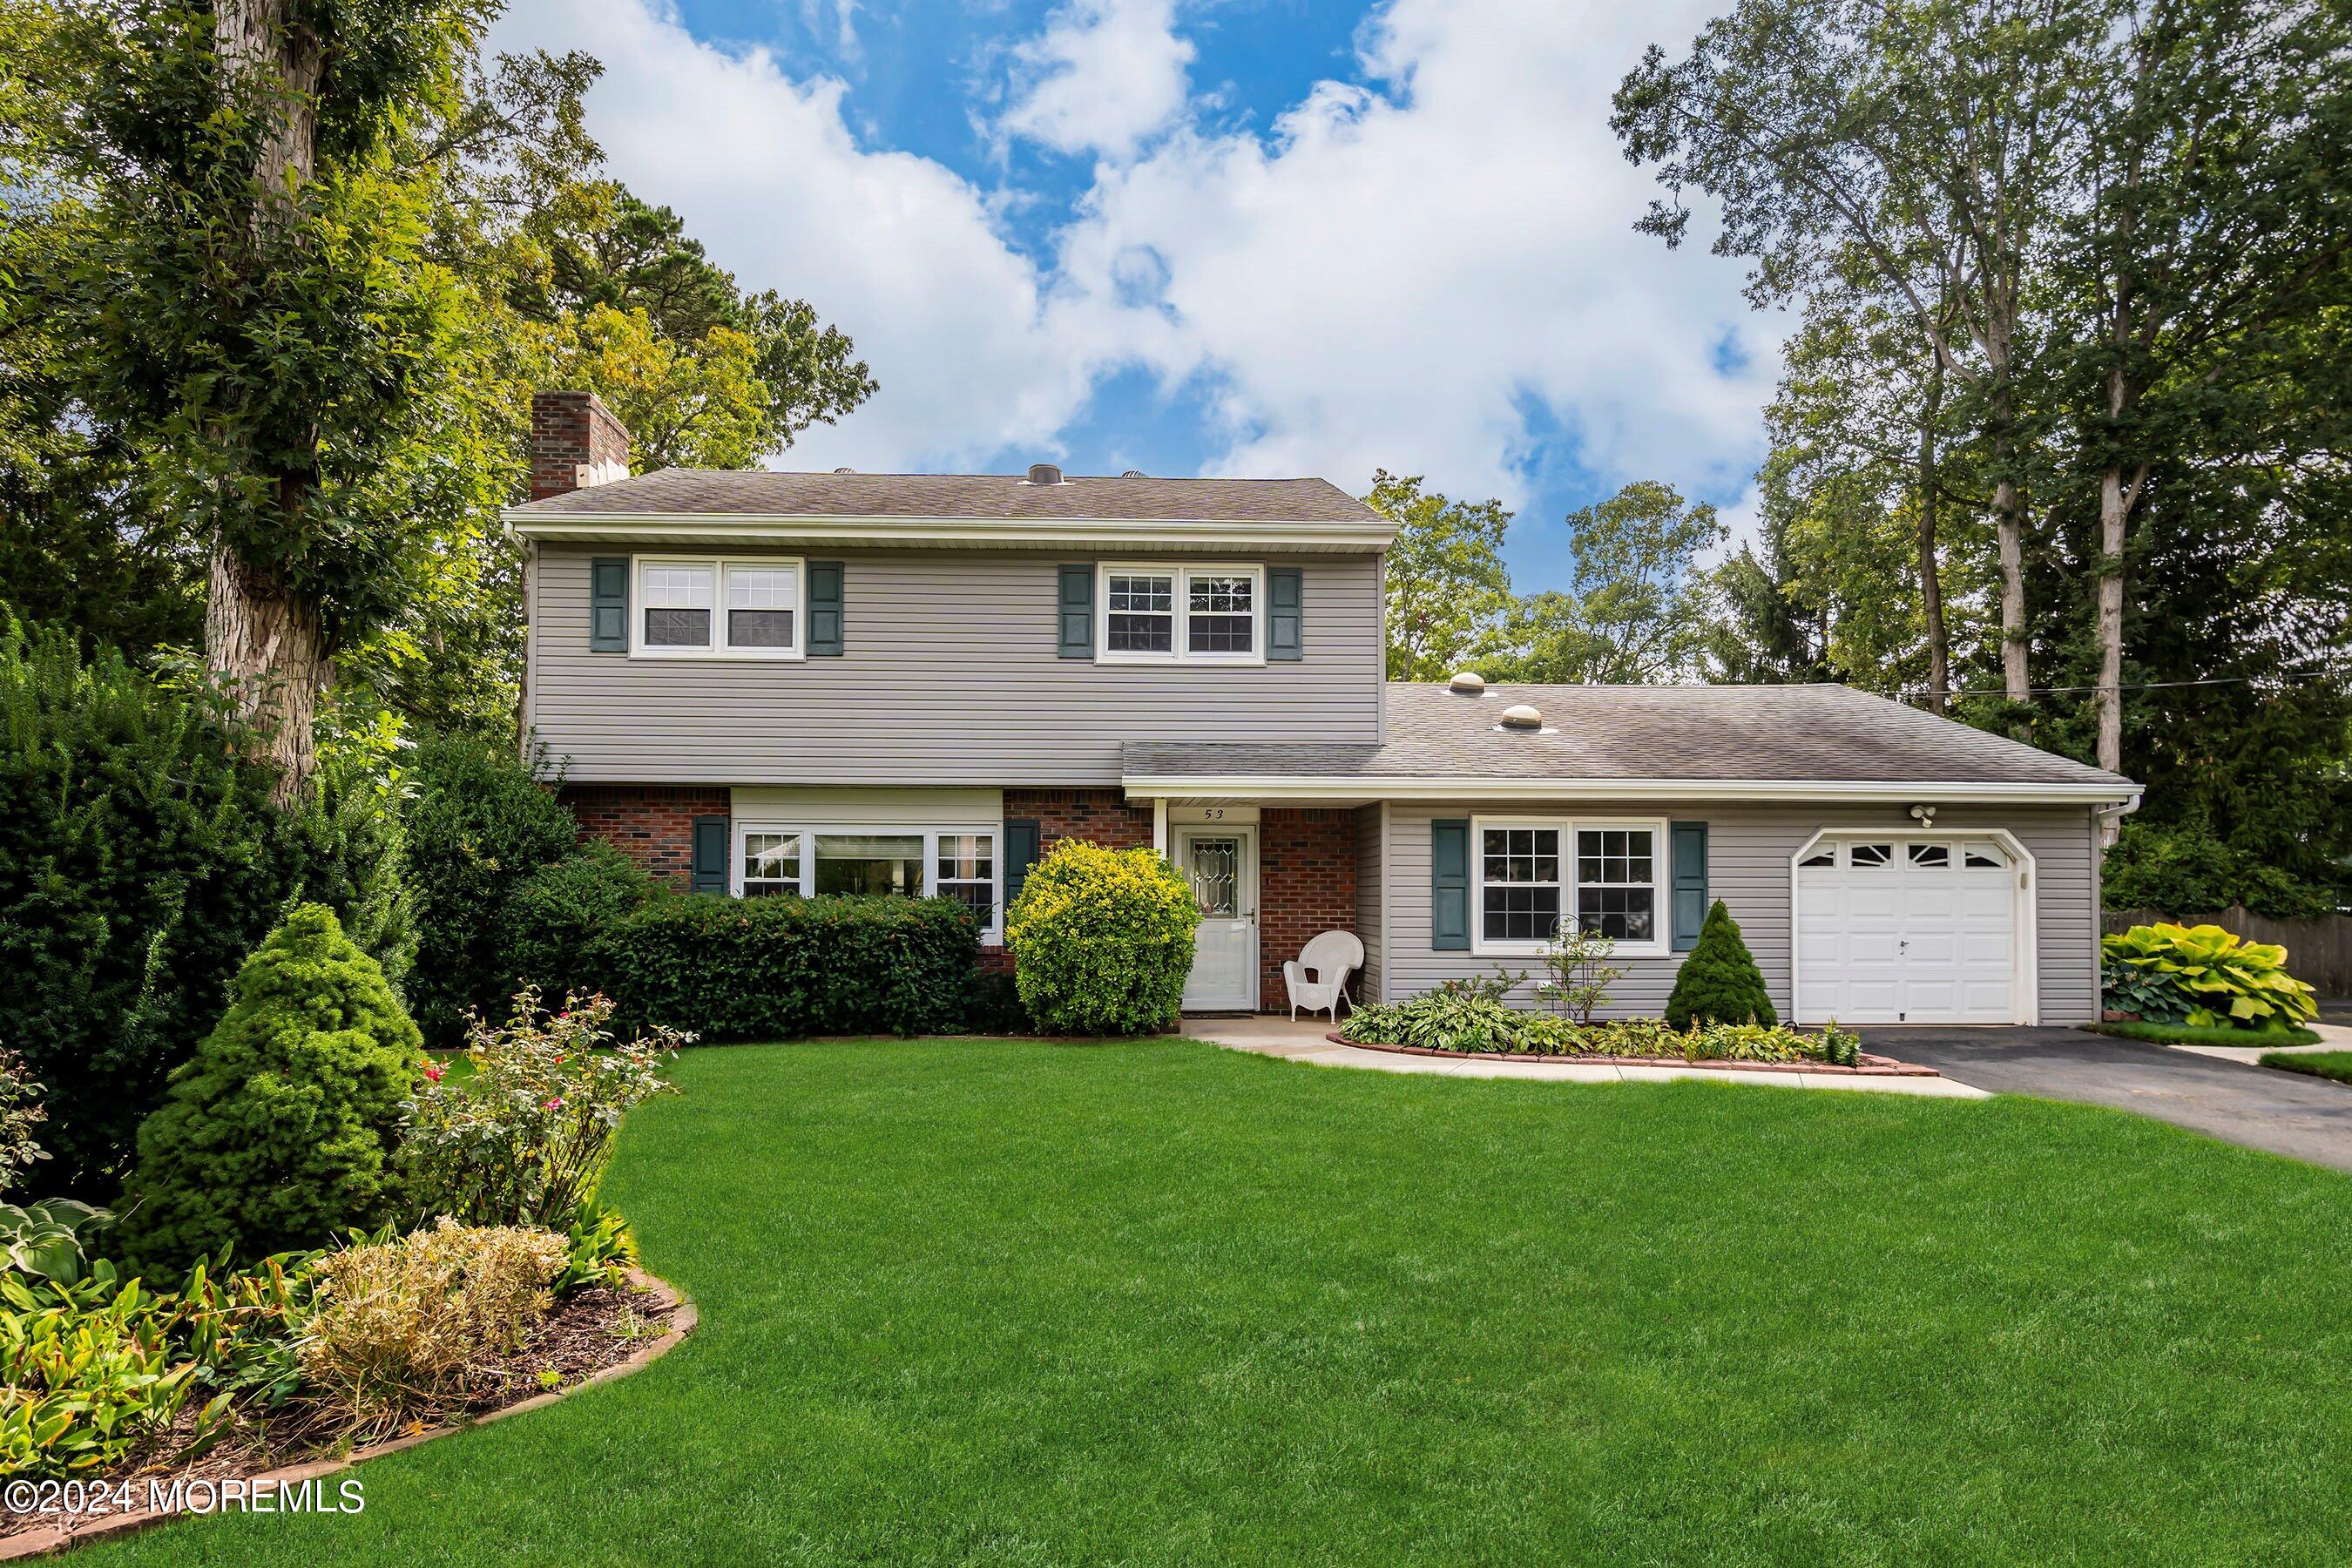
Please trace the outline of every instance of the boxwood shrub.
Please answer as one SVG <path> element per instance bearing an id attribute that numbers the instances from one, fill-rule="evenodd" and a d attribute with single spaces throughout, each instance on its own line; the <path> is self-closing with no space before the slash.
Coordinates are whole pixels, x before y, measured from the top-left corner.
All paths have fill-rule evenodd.
<path id="1" fill-rule="evenodd" d="M 1018 996 L 1037 1026 L 1046 1033 L 1125 1037 L 1173 1028 L 1192 959 L 1199 910 L 1188 882 L 1164 858 L 1149 849 L 1118 850 L 1065 837 L 1031 870 L 1007 915 L 1007 941 L 1014 958 Z"/>
<path id="2" fill-rule="evenodd" d="M 946 1033 L 961 1027 L 977 952 L 977 927 L 969 908 L 955 900 L 874 897 L 737 899 L 704 895 L 656 899 L 604 928 L 585 966 L 616 1004 L 614 1028 L 624 1035 L 660 1025 L 694 1033 L 706 1042 L 767 1040 L 819 1035 Z"/>

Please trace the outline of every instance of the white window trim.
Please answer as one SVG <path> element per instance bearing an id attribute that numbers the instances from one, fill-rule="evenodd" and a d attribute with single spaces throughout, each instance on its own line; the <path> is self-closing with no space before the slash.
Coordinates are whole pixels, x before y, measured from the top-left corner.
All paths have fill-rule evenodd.
<path id="1" fill-rule="evenodd" d="M 1487 885 L 1484 871 L 1483 837 L 1488 829 L 1540 829 L 1559 831 L 1562 918 L 1572 923 L 1578 919 L 1575 834 L 1583 830 L 1629 829 L 1649 831 L 1653 836 L 1654 939 L 1647 942 L 1618 942 L 1614 952 L 1621 957 L 1671 957 L 1671 841 L 1666 818 L 1474 816 L 1471 821 L 1471 950 L 1475 956 L 1540 957 L 1549 943 L 1525 941 L 1491 941 L 1484 937 L 1484 895 Z"/>
<path id="2" fill-rule="evenodd" d="M 808 615 L 808 575 L 804 559 L 793 557 L 648 552 L 631 556 L 629 585 L 629 655 L 630 658 L 772 661 L 804 660 Z M 647 608 L 644 582 L 646 567 L 680 566 L 709 567 L 713 573 L 712 643 L 701 647 L 648 647 L 644 640 L 645 614 Z M 797 603 L 793 607 L 793 642 L 786 648 L 737 648 L 726 646 L 726 575 L 730 567 L 793 571 Z"/>
<path id="3" fill-rule="evenodd" d="M 1158 561 L 1154 562 L 1098 562 L 1096 586 L 1096 662 L 1099 664 L 1188 664 L 1254 667 L 1265 666 L 1268 610 L 1266 600 L 1266 568 L 1262 564 Z M 1174 577 L 1172 652 L 1111 651 L 1108 638 L 1109 580 L 1113 574 L 1145 574 Z M 1253 649 L 1250 653 L 1194 653 L 1189 649 L 1190 580 L 1200 575 L 1246 576 L 1252 580 Z"/>
<path id="4" fill-rule="evenodd" d="M 936 825 L 881 824 L 866 822 L 785 822 L 741 818 L 733 824 L 730 844 L 730 895 L 743 898 L 743 868 L 747 837 L 751 834 L 797 836 L 801 840 L 799 895 L 814 897 L 815 838 L 821 836 L 919 837 L 923 841 L 923 897 L 939 897 L 939 842 L 941 837 L 984 834 L 992 839 L 992 897 L 991 923 L 980 933 L 982 946 L 1002 946 L 1004 907 L 1005 834 L 1003 822 Z"/>

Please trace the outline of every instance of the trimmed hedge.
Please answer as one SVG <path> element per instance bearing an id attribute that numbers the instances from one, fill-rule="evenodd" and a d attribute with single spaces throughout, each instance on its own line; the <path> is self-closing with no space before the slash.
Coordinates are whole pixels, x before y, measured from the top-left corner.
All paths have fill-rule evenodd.
<path id="1" fill-rule="evenodd" d="M 616 1004 L 614 1029 L 625 1036 L 658 1025 L 693 1033 L 705 1042 L 770 1040 L 820 1035 L 943 1033 L 961 1028 L 977 952 L 978 928 L 969 909 L 958 900 L 846 897 L 737 899 L 701 895 L 656 899 L 604 929 L 583 963 Z"/>
<path id="2" fill-rule="evenodd" d="M 536 986 L 551 1007 L 560 1007 L 571 994 L 585 994 L 603 987 L 598 948 L 604 934 L 648 903 L 672 896 L 625 854 L 604 842 L 591 842 L 564 859 L 539 868 L 516 887 L 506 910 L 502 992 L 509 997 L 526 985 Z M 485 1009 L 490 1016 L 499 1016 L 500 1009 Z"/>
<path id="3" fill-rule="evenodd" d="M 1037 1026 L 1046 1033 L 1111 1036 L 1139 1035 L 1175 1028 L 1182 992 L 1193 958 L 1199 910 L 1187 879 L 1152 849 L 1118 850 L 1065 837 L 1031 870 L 1007 914 L 1006 929 L 1020 1000 Z"/>

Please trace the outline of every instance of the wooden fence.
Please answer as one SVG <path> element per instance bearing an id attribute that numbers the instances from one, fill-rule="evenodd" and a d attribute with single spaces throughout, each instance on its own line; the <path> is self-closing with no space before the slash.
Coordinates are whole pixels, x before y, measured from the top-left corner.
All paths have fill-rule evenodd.
<path id="1" fill-rule="evenodd" d="M 2215 913 L 2183 918 L 2151 910 L 2103 912 L 2103 931 L 2115 933 L 2135 925 L 2158 922 L 2218 924 L 2249 941 L 2283 945 L 2287 949 L 2289 972 L 2328 997 L 2352 996 L 2352 915 L 2339 914 L 2317 921 L 2282 921 L 2261 915 L 2238 906 Z"/>

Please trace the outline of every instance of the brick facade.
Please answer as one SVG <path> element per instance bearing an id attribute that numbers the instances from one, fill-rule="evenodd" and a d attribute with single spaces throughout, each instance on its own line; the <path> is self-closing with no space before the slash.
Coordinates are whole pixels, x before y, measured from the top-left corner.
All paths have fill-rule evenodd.
<path id="1" fill-rule="evenodd" d="M 1150 805 L 1129 805 L 1119 789 L 1035 788 L 1008 788 L 1003 791 L 1003 816 L 1006 820 L 1037 819 L 1041 826 L 1041 853 L 1049 851 L 1056 839 L 1075 837 L 1116 848 L 1150 847 L 1153 840 L 1153 812 Z"/>
<path id="2" fill-rule="evenodd" d="M 723 786 L 566 784 L 558 796 L 578 821 L 581 841 L 600 840 L 623 850 L 654 877 L 683 890 L 689 885 L 692 867 L 692 822 L 698 816 L 727 816 L 731 808 L 731 792 Z"/>
<path id="3" fill-rule="evenodd" d="M 591 392 L 546 391 L 534 394 L 531 404 L 530 459 L 530 500 L 536 500 L 629 476 L 630 438 L 625 425 Z"/>
<path id="4" fill-rule="evenodd" d="M 1355 816 L 1349 809 L 1265 809 L 1262 812 L 1259 836 L 1261 1011 L 1288 1013 L 1289 1004 L 1281 965 L 1297 955 L 1307 941 L 1326 931 L 1357 929 Z"/>

